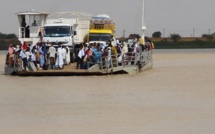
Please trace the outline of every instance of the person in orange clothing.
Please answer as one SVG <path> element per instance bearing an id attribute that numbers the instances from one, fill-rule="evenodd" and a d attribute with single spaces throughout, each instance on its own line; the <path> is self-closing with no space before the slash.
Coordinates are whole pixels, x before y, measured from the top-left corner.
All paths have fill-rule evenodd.
<path id="1" fill-rule="evenodd" d="M 37 47 L 35 52 L 36 58 L 36 63 L 39 64 L 40 62 L 40 54 L 38 49 Z"/>

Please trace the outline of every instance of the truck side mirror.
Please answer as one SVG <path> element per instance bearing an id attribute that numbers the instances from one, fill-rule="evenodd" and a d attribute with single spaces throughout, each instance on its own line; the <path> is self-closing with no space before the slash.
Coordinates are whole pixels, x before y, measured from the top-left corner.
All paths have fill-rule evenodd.
<path id="1" fill-rule="evenodd" d="M 76 31 L 74 31 L 74 35 L 77 35 Z"/>

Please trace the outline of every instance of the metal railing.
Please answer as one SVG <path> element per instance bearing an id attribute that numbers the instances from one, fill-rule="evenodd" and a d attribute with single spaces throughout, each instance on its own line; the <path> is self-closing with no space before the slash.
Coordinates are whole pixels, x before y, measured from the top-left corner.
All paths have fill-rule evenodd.
<path id="1" fill-rule="evenodd" d="M 30 27 L 29 32 L 29 37 L 28 36 L 27 38 L 30 38 L 30 37 L 33 38 L 38 38 L 40 30 L 40 27 Z M 26 28 L 24 27 L 19 27 L 19 31 L 18 36 L 20 38 L 26 38 L 26 36 L 27 36 L 26 33 Z"/>
<path id="2" fill-rule="evenodd" d="M 10 55 L 8 54 L 6 55 L 5 66 L 8 67 L 12 67 L 14 70 L 15 71 L 17 72 L 22 71 L 23 65 L 22 66 L 23 62 L 22 64 L 22 59 L 20 58 L 18 54 L 14 53 L 16 54 L 13 54 L 12 62 L 10 64 L 9 61 L 10 56 L 9 58 Z"/>
<path id="3" fill-rule="evenodd" d="M 99 62 L 100 70 L 107 71 L 114 68 L 118 67 L 122 67 L 135 66 L 140 62 L 140 63 L 144 63 L 152 59 L 152 52 L 151 50 L 149 51 L 146 50 L 141 53 L 137 53 L 129 52 L 124 54 L 120 54 L 108 56 L 100 58 Z"/>
<path id="4" fill-rule="evenodd" d="M 25 36 L 25 27 L 19 27 L 19 31 L 18 36 L 20 38 L 24 38 Z"/>

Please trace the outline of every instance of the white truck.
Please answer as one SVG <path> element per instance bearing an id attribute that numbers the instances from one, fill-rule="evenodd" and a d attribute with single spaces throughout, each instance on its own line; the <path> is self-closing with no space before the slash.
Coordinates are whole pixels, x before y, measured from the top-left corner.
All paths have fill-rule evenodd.
<path id="1" fill-rule="evenodd" d="M 84 38 L 85 38 L 89 31 L 90 24 L 90 20 L 92 16 L 93 15 L 83 12 L 60 12 L 56 13 L 53 13 L 48 15 L 46 21 L 46 22 L 43 28 L 43 41 L 50 43 L 54 43 L 56 42 L 67 45 L 70 49 L 71 55 L 71 62 L 74 61 L 74 52 L 77 47 L 84 42 Z"/>

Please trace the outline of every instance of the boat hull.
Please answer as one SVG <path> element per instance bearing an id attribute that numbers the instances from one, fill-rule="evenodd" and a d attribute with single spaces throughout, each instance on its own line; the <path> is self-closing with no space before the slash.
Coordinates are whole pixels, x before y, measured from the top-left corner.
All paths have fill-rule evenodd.
<path id="1" fill-rule="evenodd" d="M 119 74 L 136 74 L 147 70 L 152 68 L 153 66 L 152 52 L 151 51 L 149 52 L 145 52 L 141 55 L 134 57 L 138 57 L 140 58 L 136 58 L 131 61 L 130 59 L 132 59 L 130 57 L 124 58 L 123 62 L 115 64 L 112 60 L 110 63 L 104 60 L 102 60 L 98 63 L 93 65 L 87 69 L 76 69 L 76 63 L 71 63 L 70 65 L 66 65 L 63 69 L 53 69 L 43 70 L 43 69 L 31 71 L 27 69 L 28 70 L 23 70 L 21 60 L 18 60 L 21 62 L 16 65 L 14 63 L 14 67 L 12 66 L 6 65 L 5 68 L 5 74 L 8 75 L 13 75 L 15 74 L 21 76 L 80 76 L 100 75 Z M 103 63 L 101 62 L 104 61 Z"/>

